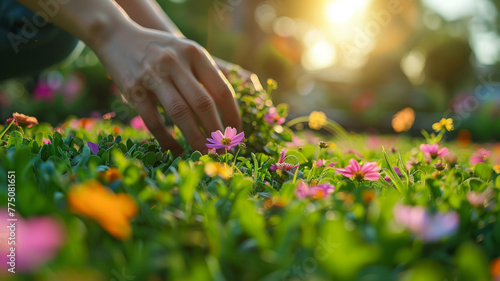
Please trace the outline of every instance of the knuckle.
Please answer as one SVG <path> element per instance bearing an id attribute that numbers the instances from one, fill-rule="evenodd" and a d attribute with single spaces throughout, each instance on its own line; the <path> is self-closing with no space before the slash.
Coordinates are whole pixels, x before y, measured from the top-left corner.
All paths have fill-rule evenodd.
<path id="1" fill-rule="evenodd" d="M 187 53 L 192 54 L 200 53 L 201 51 L 201 46 L 197 43 L 193 41 L 189 40 L 189 42 L 188 40 L 184 46 L 184 49 Z"/>
<path id="2" fill-rule="evenodd" d="M 177 54 L 176 56 L 175 52 L 167 49 L 168 50 L 165 50 L 161 57 L 161 62 L 167 64 L 171 64 L 176 63 L 177 59 Z"/>
<path id="3" fill-rule="evenodd" d="M 189 109 L 187 105 L 183 102 L 179 101 L 175 101 L 171 103 L 169 107 L 170 109 L 170 117 L 175 120 L 183 120 L 187 117 L 189 116 Z"/>
<path id="4" fill-rule="evenodd" d="M 210 96 L 204 93 L 199 93 L 198 95 L 197 93 L 194 103 L 194 108 L 199 111 L 207 111 L 212 109 L 215 107 L 215 103 L 214 102 Z"/>

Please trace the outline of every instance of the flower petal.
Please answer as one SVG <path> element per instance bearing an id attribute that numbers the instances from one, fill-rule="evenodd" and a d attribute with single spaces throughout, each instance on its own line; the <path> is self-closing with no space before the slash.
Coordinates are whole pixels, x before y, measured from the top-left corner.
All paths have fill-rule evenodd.
<path id="1" fill-rule="evenodd" d="M 356 171 L 360 171 L 361 169 L 361 167 L 359 163 L 353 158 L 352 157 L 349 161 L 350 165 L 355 168 L 353 169 Z"/>
<path id="2" fill-rule="evenodd" d="M 216 144 L 208 143 L 205 145 L 209 148 L 213 148 L 217 149 L 224 148 L 225 146 L 221 144 Z"/>
<path id="3" fill-rule="evenodd" d="M 212 132 L 211 135 L 214 140 L 218 142 L 220 142 L 224 137 L 224 136 L 220 130 L 215 131 L 217 132 Z"/>
<path id="4" fill-rule="evenodd" d="M 224 136 L 226 138 L 231 139 L 236 135 L 237 131 L 235 128 L 227 127 L 226 128 Z"/>

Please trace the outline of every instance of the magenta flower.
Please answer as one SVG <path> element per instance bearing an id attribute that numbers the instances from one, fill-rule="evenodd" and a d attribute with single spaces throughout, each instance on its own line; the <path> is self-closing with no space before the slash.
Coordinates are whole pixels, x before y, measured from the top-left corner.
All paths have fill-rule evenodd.
<path id="1" fill-rule="evenodd" d="M 42 145 L 48 144 L 52 144 L 51 143 L 50 139 L 42 138 Z"/>
<path id="2" fill-rule="evenodd" d="M 237 134 L 237 129 L 230 127 L 226 127 L 224 135 L 220 130 L 211 133 L 212 138 L 208 138 L 206 139 L 209 143 L 206 144 L 207 147 L 217 149 L 225 148 L 228 150 L 237 145 L 244 139 L 244 132 Z"/>
<path id="3" fill-rule="evenodd" d="M 99 151 L 99 145 L 95 143 L 93 143 L 89 141 L 87 143 L 89 148 L 90 148 L 93 154 L 97 155 Z"/>
<path id="4" fill-rule="evenodd" d="M 302 182 L 294 191 L 295 196 L 300 199 L 302 199 L 308 197 L 318 199 L 324 198 L 335 191 L 335 186 L 329 183 L 324 183 L 312 186 L 307 185 L 306 183 Z"/>
<path id="5" fill-rule="evenodd" d="M 397 166 L 394 166 L 393 168 L 395 172 L 398 176 L 402 176 L 402 174 Z M 392 181 L 389 176 L 385 176 L 384 179 L 386 181 L 390 183 Z"/>
<path id="6" fill-rule="evenodd" d="M 264 114 L 264 120 L 272 125 L 275 124 L 279 125 L 284 123 L 285 122 L 285 118 L 281 117 L 277 112 L 277 111 L 276 107 L 270 107 L 268 113 Z"/>
<path id="7" fill-rule="evenodd" d="M 65 243 L 65 233 L 64 228 L 58 220 L 47 216 L 39 217 L 27 219 L 18 218 L 16 225 L 16 250 L 15 254 L 16 270 L 27 272 L 31 271 L 34 272 L 55 257 L 59 249 Z M 6 255 L 10 254 L 10 246 L 7 245 L 7 239 L 10 234 L 10 229 L 3 226 L 0 230 L 0 240 L 6 242 L 1 244 L 0 249 L 2 265 L 2 270 L 7 270 L 3 267 L 9 267 L 10 258 Z M 0 210 L 0 217 L 5 223 L 9 217 L 6 209 Z"/>
<path id="8" fill-rule="evenodd" d="M 289 171 L 299 167 L 299 164 L 294 165 L 286 162 L 285 161 L 287 150 L 286 148 L 283 148 L 280 154 L 280 157 L 277 163 L 272 165 L 271 166 L 269 169 L 271 172 L 275 172 L 278 170 L 285 171 Z"/>
<path id="9" fill-rule="evenodd" d="M 470 165 L 473 166 L 479 163 L 483 163 L 487 161 L 491 155 L 491 152 L 487 150 L 483 149 L 481 149 L 472 154 L 469 161 L 470 161 Z"/>
<path id="10" fill-rule="evenodd" d="M 33 91 L 34 98 L 37 100 L 52 100 L 55 94 L 55 90 L 50 84 L 45 81 L 41 80 L 37 82 Z"/>
<path id="11" fill-rule="evenodd" d="M 423 206 L 415 206 L 415 207 L 397 204 L 393 210 L 395 221 L 402 226 L 406 227 L 408 229 L 420 239 L 426 242 L 431 242 L 439 240 L 443 237 L 454 234 L 458 228 L 459 224 L 459 215 L 454 211 L 443 213 L 430 214 Z"/>
<path id="12" fill-rule="evenodd" d="M 130 122 L 131 127 L 132 127 L 137 130 L 144 130 L 148 132 L 150 132 L 149 131 L 143 120 L 140 116 L 137 116 L 133 118 L 132 119 Z"/>
<path id="13" fill-rule="evenodd" d="M 379 179 L 380 175 L 379 171 L 380 167 L 376 166 L 376 162 L 367 162 L 362 166 L 354 159 L 350 159 L 349 162 L 350 164 L 343 169 L 340 168 L 336 169 L 336 172 L 345 176 L 349 178 L 353 178 L 360 181 L 367 180 L 376 181 Z"/>
<path id="14" fill-rule="evenodd" d="M 432 144 L 421 144 L 420 147 L 421 151 L 427 156 L 429 156 L 433 159 L 437 158 L 438 157 L 442 157 L 446 156 L 449 152 L 449 150 L 448 149 L 444 147 L 440 149 L 438 144 L 436 143 Z"/>
<path id="15" fill-rule="evenodd" d="M 322 159 L 318 159 L 316 163 L 316 167 L 320 167 L 324 166 L 329 167 L 333 167 L 339 162 L 334 162 L 327 164 L 326 165 L 327 161 L 328 160 Z"/>

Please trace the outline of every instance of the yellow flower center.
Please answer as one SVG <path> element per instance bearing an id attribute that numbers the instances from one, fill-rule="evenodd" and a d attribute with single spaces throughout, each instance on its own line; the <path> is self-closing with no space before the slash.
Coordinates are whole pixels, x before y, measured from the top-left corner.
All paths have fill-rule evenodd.
<path id="1" fill-rule="evenodd" d="M 229 145 L 231 144 L 231 140 L 227 138 L 223 138 L 221 141 L 221 144 L 225 145 Z"/>
<path id="2" fill-rule="evenodd" d="M 359 181 L 362 181 L 364 179 L 364 175 L 361 171 L 357 171 L 356 173 L 355 171 L 353 178 Z"/>

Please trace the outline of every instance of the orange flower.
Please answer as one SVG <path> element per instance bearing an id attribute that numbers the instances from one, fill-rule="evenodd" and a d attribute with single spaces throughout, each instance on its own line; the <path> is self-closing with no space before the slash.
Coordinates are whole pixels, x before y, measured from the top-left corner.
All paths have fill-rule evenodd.
<path id="1" fill-rule="evenodd" d="M 116 194 L 111 190 L 105 187 L 95 180 L 88 180 L 83 183 L 72 186 L 67 195 L 68 205 L 71 212 L 97 221 L 105 230 L 116 238 L 122 240 L 126 239 L 130 236 L 132 232 L 129 220 L 137 214 L 138 209 L 137 204 L 133 198 L 129 194 L 120 193 Z"/>
<path id="2" fill-rule="evenodd" d="M 459 131 L 457 137 L 459 144 L 463 146 L 466 146 L 470 144 L 472 139 L 472 135 L 469 130 L 463 129 Z"/>
<path id="3" fill-rule="evenodd" d="M 492 261 L 491 266 L 491 273 L 493 278 L 498 278 L 500 277 L 500 257 L 497 257 L 496 259 Z M 494 279 L 496 280 L 498 279 Z"/>
<path id="4" fill-rule="evenodd" d="M 366 205 L 367 204 L 371 203 L 376 196 L 375 192 L 372 190 L 363 190 L 361 194 L 361 196 Z"/>
<path id="5" fill-rule="evenodd" d="M 119 128 L 121 127 L 115 126 L 113 128 L 113 133 L 117 135 L 120 134 L 121 129 Z"/>
<path id="6" fill-rule="evenodd" d="M 114 168 L 110 168 L 106 170 L 104 174 L 104 179 L 108 182 L 110 183 L 115 181 L 121 179 L 121 175 L 118 169 Z"/>
<path id="7" fill-rule="evenodd" d="M 20 126 L 27 126 L 25 127 L 30 128 L 34 125 L 38 125 L 38 120 L 34 117 L 29 116 L 22 114 L 15 112 L 17 113 L 13 113 L 13 117 L 8 119 L 7 122 L 7 124 L 9 124 L 13 121 L 15 120 L 16 124 Z"/>
<path id="8" fill-rule="evenodd" d="M 415 113 L 413 109 L 409 107 L 407 107 L 400 111 L 395 114 L 392 119 L 392 123 L 391 124 L 395 132 L 400 132 L 409 131 L 413 125 L 415 120 Z"/>
<path id="9" fill-rule="evenodd" d="M 500 174 L 500 164 L 498 164 L 493 167 L 493 168 L 497 174 Z"/>

